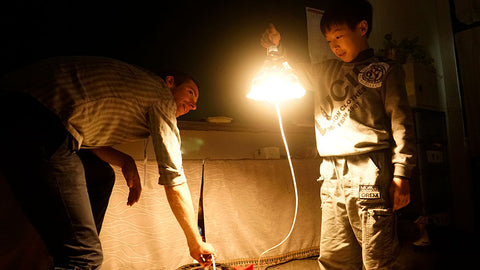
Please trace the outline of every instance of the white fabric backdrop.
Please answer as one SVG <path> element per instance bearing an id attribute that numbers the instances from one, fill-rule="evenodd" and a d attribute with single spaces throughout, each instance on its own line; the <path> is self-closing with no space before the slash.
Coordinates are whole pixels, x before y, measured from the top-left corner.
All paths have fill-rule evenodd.
<path id="1" fill-rule="evenodd" d="M 217 262 L 233 265 L 244 265 L 256 262 L 260 253 L 281 241 L 288 232 L 293 218 L 294 208 L 294 194 L 287 160 L 206 160 L 205 168 L 204 204 L 206 235 L 207 241 L 213 244 L 218 254 Z M 115 167 L 116 180 L 100 236 L 104 253 L 104 263 L 101 269 L 106 270 L 138 269 L 147 270 L 175 269 L 192 263 L 184 235 L 168 205 L 163 187 L 157 184 L 158 176 L 156 161 L 148 161 L 147 166 L 147 177 L 140 201 L 132 207 L 126 206 L 128 189 L 120 170 Z M 290 239 L 282 246 L 266 254 L 264 258 L 271 258 L 270 264 L 317 255 L 320 231 L 320 213 L 319 186 L 315 180 L 318 176 L 319 160 L 308 160 L 294 160 L 294 167 L 297 177 L 299 197 L 299 210 L 296 226 Z M 48 269 L 48 260 L 45 247 L 32 227 L 26 220 L 7 188 L 1 188 L 4 202 L 0 208 L 2 224 L 0 263 L 5 269 L 11 262 L 21 269 Z M 203 160 L 186 160 L 184 166 L 195 208 L 198 204 L 200 192 Z M 143 177 L 143 162 L 137 162 L 139 173 Z M 7 185 L 0 176 L 2 187 Z"/>
<path id="2" fill-rule="evenodd" d="M 116 181 L 104 221 L 100 237 L 104 253 L 104 262 L 101 270 L 144 270 L 153 269 L 157 270 L 174 269 L 182 265 L 192 263 L 193 259 L 189 255 L 189 251 L 184 234 L 170 209 L 163 186 L 158 185 L 158 169 L 155 161 L 148 161 L 147 166 L 147 178 L 139 202 L 131 207 L 127 206 L 128 189 L 120 169 L 115 167 Z M 202 160 L 197 160 L 184 161 L 184 167 L 196 212 L 199 199 L 202 169 Z M 144 168 L 143 162 L 137 162 L 139 174 L 143 182 Z"/>
<path id="3" fill-rule="evenodd" d="M 204 199 L 204 208 L 206 240 L 214 245 L 218 254 L 217 261 L 232 265 L 246 265 L 257 262 L 258 256 L 264 251 L 280 242 L 288 233 L 294 216 L 295 198 L 291 174 L 287 160 L 214 160 L 205 162 Z M 319 160 L 310 159 L 306 160 L 292 160 L 296 176 L 299 198 L 298 216 L 295 227 L 289 239 L 281 246 L 264 255 L 261 263 L 272 264 L 290 260 L 294 258 L 303 258 L 318 255 L 319 245 L 321 212 L 320 210 L 319 185 L 316 180 L 319 176 Z M 270 262 L 264 262 L 263 258 L 271 258 Z"/>

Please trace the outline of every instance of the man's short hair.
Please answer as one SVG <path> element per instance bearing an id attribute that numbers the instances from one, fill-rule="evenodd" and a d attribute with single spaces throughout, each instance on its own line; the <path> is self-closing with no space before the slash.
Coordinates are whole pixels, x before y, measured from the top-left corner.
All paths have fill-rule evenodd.
<path id="1" fill-rule="evenodd" d="M 347 24 L 350 29 L 354 30 L 357 25 L 364 19 L 368 24 L 368 29 L 366 35 L 367 39 L 368 38 L 372 29 L 372 7 L 370 3 L 366 0 L 330 0 L 327 5 L 325 12 L 322 17 L 320 24 L 321 30 L 324 36 L 329 29 L 334 26 L 337 25 Z"/>
<path id="2" fill-rule="evenodd" d="M 177 86 L 188 81 L 189 80 L 193 81 L 197 86 L 198 88 L 200 87 L 198 81 L 190 74 L 183 71 L 172 69 L 167 69 L 159 72 L 158 73 L 159 76 L 164 80 L 165 80 L 167 76 L 173 76 L 174 78 L 174 82 L 175 86 Z"/>

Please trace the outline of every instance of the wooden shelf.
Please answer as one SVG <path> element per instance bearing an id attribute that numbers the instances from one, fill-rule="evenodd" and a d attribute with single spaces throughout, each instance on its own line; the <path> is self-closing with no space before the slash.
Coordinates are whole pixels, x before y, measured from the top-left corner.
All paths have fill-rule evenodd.
<path id="1" fill-rule="evenodd" d="M 249 125 L 237 123 L 211 123 L 204 121 L 178 121 L 177 125 L 180 130 L 186 130 L 209 131 L 217 131 L 240 132 L 279 132 L 279 127 L 278 122 L 273 123 L 266 125 Z M 312 126 L 301 126 L 293 124 L 289 124 L 283 123 L 285 132 L 292 133 L 314 133 L 314 128 L 312 122 Z"/>

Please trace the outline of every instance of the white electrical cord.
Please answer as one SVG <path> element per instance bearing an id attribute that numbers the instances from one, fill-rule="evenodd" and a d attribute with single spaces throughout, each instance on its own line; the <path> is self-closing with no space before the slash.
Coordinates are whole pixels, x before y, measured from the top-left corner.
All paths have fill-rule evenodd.
<path id="1" fill-rule="evenodd" d="M 295 211 L 293 221 L 290 230 L 288 234 L 281 242 L 274 246 L 266 250 L 262 253 L 261 254 L 258 259 L 258 266 L 260 269 L 260 265 L 261 257 L 268 252 L 278 247 L 284 243 L 290 236 L 294 228 L 297 216 L 298 206 L 298 194 L 296 180 L 295 176 L 288 146 L 284 132 L 280 110 L 278 102 L 275 103 L 279 122 L 281 132 L 286 151 L 287 157 L 289 163 L 292 176 L 295 194 Z"/>

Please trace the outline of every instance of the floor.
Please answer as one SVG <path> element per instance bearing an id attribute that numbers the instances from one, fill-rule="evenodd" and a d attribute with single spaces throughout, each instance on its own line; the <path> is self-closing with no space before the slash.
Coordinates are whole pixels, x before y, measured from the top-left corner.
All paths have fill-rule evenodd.
<path id="1" fill-rule="evenodd" d="M 415 270 L 420 269 L 424 270 L 463 269 L 479 269 L 479 267 L 474 267 L 480 255 L 480 246 L 477 232 L 477 238 L 472 235 L 460 232 L 447 225 L 446 226 L 431 224 L 427 226 L 427 230 L 431 244 L 427 246 L 416 246 L 412 244 L 418 239 L 418 230 L 416 224 L 405 221 L 399 224 L 399 232 L 402 242 L 402 250 L 399 260 L 404 270 Z"/>
<path id="2" fill-rule="evenodd" d="M 439 270 L 476 269 L 480 269 L 477 263 L 480 258 L 480 239 L 453 230 L 448 226 L 442 226 L 430 225 L 427 229 L 430 241 L 430 245 L 422 247 L 414 246 L 413 243 L 419 239 L 419 230 L 416 224 L 410 221 L 399 222 L 399 236 L 401 240 L 402 247 L 399 259 L 400 270 Z M 319 269 L 316 258 L 293 261 L 280 265 L 270 267 L 265 270 L 315 270 Z M 16 266 L 2 264 L 2 256 L 17 252 L 14 250 L 4 250 L 0 249 L 0 269 L 29 269 L 24 267 L 19 267 L 18 262 Z M 38 247 L 30 246 L 31 254 L 45 253 L 45 250 Z M 26 263 L 35 258 L 23 255 L 22 263 Z M 32 236 L 25 235 L 24 240 L 31 239 Z M 8 233 L 13 233 L 12 228 L 10 228 Z M 47 270 L 44 268 L 37 268 L 37 270 Z"/>

